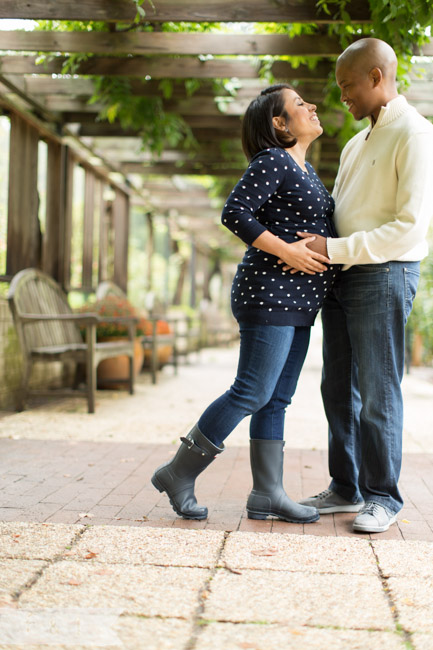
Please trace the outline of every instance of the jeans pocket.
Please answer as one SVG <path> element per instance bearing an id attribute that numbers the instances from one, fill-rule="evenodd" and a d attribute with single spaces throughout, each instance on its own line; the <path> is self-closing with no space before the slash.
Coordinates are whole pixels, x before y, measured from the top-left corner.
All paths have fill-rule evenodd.
<path id="1" fill-rule="evenodd" d="M 410 314 L 416 294 L 417 289 L 419 281 L 420 275 L 419 271 L 406 267 L 404 269 L 405 297 L 405 322 L 406 322 Z"/>

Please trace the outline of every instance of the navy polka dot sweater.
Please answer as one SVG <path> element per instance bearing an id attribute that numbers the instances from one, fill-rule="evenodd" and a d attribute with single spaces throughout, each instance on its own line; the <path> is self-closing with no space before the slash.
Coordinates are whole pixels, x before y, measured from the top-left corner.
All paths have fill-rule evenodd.
<path id="1" fill-rule="evenodd" d="M 334 202 L 310 164 L 306 163 L 308 173 L 304 172 L 285 149 L 271 148 L 261 152 L 252 159 L 242 179 L 238 182 L 227 201 L 222 214 L 222 223 L 248 245 L 244 258 L 239 265 L 233 282 L 231 301 L 233 314 L 238 321 L 274 325 L 311 326 L 338 272 L 339 266 L 330 264 L 327 271 L 311 275 L 300 272 L 293 275 L 283 271 L 276 257 L 251 246 L 252 242 L 264 231 L 268 230 L 288 243 L 299 240 L 296 231 L 306 231 L 327 237 L 336 235 L 332 221 Z"/>

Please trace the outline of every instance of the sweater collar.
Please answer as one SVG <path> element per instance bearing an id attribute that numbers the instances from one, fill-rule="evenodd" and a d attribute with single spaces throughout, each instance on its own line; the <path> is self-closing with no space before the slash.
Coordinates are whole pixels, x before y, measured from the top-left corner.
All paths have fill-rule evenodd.
<path id="1" fill-rule="evenodd" d="M 377 120 L 373 128 L 379 128 L 385 126 L 389 124 L 402 115 L 410 108 L 408 103 L 406 99 L 403 95 L 399 95 L 391 100 L 384 106 L 381 109 Z"/>

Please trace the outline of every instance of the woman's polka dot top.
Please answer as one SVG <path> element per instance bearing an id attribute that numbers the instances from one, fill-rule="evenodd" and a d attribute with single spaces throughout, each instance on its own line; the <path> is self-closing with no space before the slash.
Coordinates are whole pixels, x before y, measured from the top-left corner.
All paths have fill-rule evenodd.
<path id="1" fill-rule="evenodd" d="M 248 245 L 244 258 L 239 265 L 233 282 L 231 300 L 233 314 L 238 321 L 275 325 L 308 326 L 312 325 L 326 295 L 333 283 L 339 269 L 339 265 L 330 265 L 327 271 L 311 275 L 300 272 L 293 275 L 283 270 L 276 257 L 251 246 L 260 234 L 267 230 L 289 243 L 299 240 L 296 231 L 317 233 L 326 237 L 336 236 L 332 220 L 334 201 L 309 163 L 306 163 L 307 172 L 303 171 L 285 149 L 271 148 L 258 153 L 251 161 L 244 175 L 234 188 L 226 203 L 222 213 L 222 223 Z"/>

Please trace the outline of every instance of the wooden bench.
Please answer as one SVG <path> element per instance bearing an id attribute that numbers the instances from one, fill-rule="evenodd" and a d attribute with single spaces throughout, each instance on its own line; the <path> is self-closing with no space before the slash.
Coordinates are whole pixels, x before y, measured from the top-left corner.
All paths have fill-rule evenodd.
<path id="1" fill-rule="evenodd" d="M 206 302 L 201 307 L 202 343 L 208 347 L 229 345 L 239 339 L 239 330 L 238 325 L 234 318 L 226 315 L 210 302 Z"/>
<path id="2" fill-rule="evenodd" d="M 101 319 L 98 315 L 89 313 L 83 314 L 73 313 L 61 288 L 51 277 L 35 269 L 25 269 L 14 276 L 10 285 L 8 298 L 23 356 L 24 365 L 21 389 L 17 410 L 23 410 L 29 395 L 54 395 L 53 390 L 29 390 L 29 384 L 33 363 L 37 361 L 52 362 L 62 362 L 71 361 L 86 366 L 86 388 L 64 391 L 56 389 L 55 395 L 81 395 L 87 397 L 89 414 L 95 412 L 96 371 L 99 363 L 104 359 L 124 355 L 129 356 L 129 377 L 124 382 L 130 393 L 134 392 L 133 355 L 133 341 L 135 336 L 136 318 L 104 318 L 104 323 L 108 320 L 118 323 L 126 323 L 128 328 L 128 340 L 100 343 L 96 343 L 96 328 Z M 80 331 L 80 326 L 86 330 L 85 342 Z"/>
<path id="3" fill-rule="evenodd" d="M 150 315 L 145 317 L 151 324 L 151 333 L 142 337 L 143 348 L 151 350 L 150 370 L 153 384 L 157 383 L 157 373 L 159 369 L 158 352 L 158 347 L 171 345 L 173 349 L 172 357 L 168 362 L 174 366 L 175 374 L 177 374 L 178 363 L 177 344 L 177 323 L 175 319 L 166 318 L 165 316 Z M 127 297 L 121 288 L 111 281 L 104 281 L 98 285 L 96 295 L 97 299 L 101 299 L 109 295 L 114 295 L 126 300 Z M 160 319 L 166 320 L 171 326 L 173 331 L 169 334 L 162 334 L 157 332 L 157 324 Z"/>

